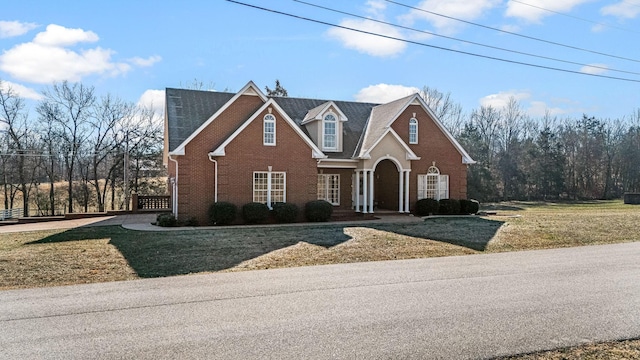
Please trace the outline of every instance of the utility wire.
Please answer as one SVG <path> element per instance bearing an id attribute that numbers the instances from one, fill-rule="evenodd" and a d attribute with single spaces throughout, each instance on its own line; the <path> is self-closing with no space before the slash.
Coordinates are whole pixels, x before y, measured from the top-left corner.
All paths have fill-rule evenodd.
<path id="1" fill-rule="evenodd" d="M 408 5 L 392 0 L 384 0 L 390 3 L 400 6 L 438 16 L 472 25 L 520 37 L 532 40 L 572 49 L 580 51 L 592 53 L 608 57 L 620 59 L 640 63 L 640 60 L 605 53 L 575 46 L 560 43 L 531 36 L 520 34 L 506 30 L 500 29 L 477 23 L 453 17 L 441 14 L 420 8 Z"/>
<path id="2" fill-rule="evenodd" d="M 585 73 L 577 71 L 546 66 L 512 60 L 452 49 L 442 47 L 405 39 L 358 29 L 306 17 L 267 8 L 234 0 L 227 0 L 226 1 L 240 5 L 285 16 L 333 27 L 361 33 L 389 39 L 440 50 L 462 54 L 482 58 L 508 63 L 556 71 L 581 75 L 617 80 L 631 82 L 640 83 L 640 79 L 634 79 L 595 74 Z"/>
<path id="3" fill-rule="evenodd" d="M 440 37 L 465 43 L 488 48 L 509 52 L 532 57 L 555 61 L 570 64 L 616 72 L 636 75 L 640 75 L 640 73 L 631 71 L 619 70 L 595 64 L 588 64 L 576 62 L 540 55 L 499 47 L 476 42 L 443 35 L 427 31 L 417 29 L 367 17 L 339 10 L 299 0 L 293 0 L 293 1 L 310 6 L 337 13 L 387 25 L 403 29 Z"/>
<path id="4" fill-rule="evenodd" d="M 556 11 L 535 5 L 527 3 L 517 0 L 509 0 L 509 1 L 531 7 L 539 9 L 545 11 L 556 14 L 571 18 L 585 22 L 591 23 L 597 25 L 613 28 L 634 33 L 640 33 L 640 32 L 625 28 L 620 27 L 599 22 L 579 17 L 565 13 Z"/>

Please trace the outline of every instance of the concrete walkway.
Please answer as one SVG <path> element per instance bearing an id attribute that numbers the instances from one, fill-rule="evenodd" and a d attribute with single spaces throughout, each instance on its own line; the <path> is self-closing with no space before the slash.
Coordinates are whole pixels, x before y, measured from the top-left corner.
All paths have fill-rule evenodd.
<path id="1" fill-rule="evenodd" d="M 126 229 L 140 231 L 174 231 L 223 229 L 229 229 L 246 227 L 246 225 L 238 225 L 221 227 L 217 226 L 179 227 L 162 227 L 151 224 L 156 221 L 156 214 L 129 214 L 123 215 L 97 217 L 69 220 L 52 221 L 44 222 L 19 224 L 0 226 L 0 233 L 12 233 L 36 231 L 66 229 L 83 227 L 119 225 Z M 313 225 L 314 226 L 321 226 L 332 225 L 338 223 L 342 225 L 374 224 L 385 223 L 403 223 L 420 222 L 424 220 L 420 217 L 409 215 L 391 215 L 385 214 L 374 220 L 343 221 L 339 222 L 309 223 L 277 224 L 249 225 L 254 228 L 271 227 L 293 227 Z"/>

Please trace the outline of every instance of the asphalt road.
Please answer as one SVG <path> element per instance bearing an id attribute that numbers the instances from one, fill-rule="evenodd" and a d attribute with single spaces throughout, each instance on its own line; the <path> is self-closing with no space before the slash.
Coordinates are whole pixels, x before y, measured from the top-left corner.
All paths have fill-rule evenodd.
<path id="1" fill-rule="evenodd" d="M 393 358 L 476 359 L 574 345 L 582 343 L 640 336 L 640 243 L 417 260 L 351 264 L 191 276 L 112 283 L 0 292 L 0 358 L 7 359 L 215 359 Z"/>

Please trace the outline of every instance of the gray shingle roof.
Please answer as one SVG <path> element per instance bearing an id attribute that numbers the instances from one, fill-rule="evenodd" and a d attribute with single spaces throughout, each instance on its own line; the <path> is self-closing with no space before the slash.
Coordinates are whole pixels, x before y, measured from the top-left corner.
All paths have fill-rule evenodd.
<path id="1" fill-rule="evenodd" d="M 222 107 L 236 94 L 234 93 L 203 91 L 183 89 L 166 88 L 166 106 L 168 126 L 169 151 L 173 151 L 217 111 Z M 377 104 L 341 101 L 333 101 L 348 119 L 343 125 L 343 152 L 337 153 L 326 153 L 331 158 L 348 159 L 352 157 L 356 148 L 371 110 Z M 329 100 L 283 97 L 275 97 L 273 98 L 304 132 L 308 135 L 305 126 L 300 125 L 308 111 L 328 102 Z"/>
<path id="2" fill-rule="evenodd" d="M 363 139 L 356 155 L 361 156 L 365 154 L 385 132 L 387 128 L 391 125 L 391 121 L 395 119 L 398 114 L 407 104 L 407 102 L 415 95 L 413 94 L 406 97 L 384 104 L 372 107 L 371 116 L 367 125 L 366 130 L 363 135 Z"/>
<path id="3" fill-rule="evenodd" d="M 166 109 L 168 120 L 168 129 L 169 151 L 173 151 L 208 119 L 212 115 L 233 97 L 234 93 L 203 91 L 182 89 L 166 88 Z"/>

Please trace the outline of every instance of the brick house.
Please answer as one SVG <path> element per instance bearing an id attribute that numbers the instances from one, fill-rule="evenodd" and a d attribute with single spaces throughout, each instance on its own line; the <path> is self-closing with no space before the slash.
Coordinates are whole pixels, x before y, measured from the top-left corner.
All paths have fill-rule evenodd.
<path id="1" fill-rule="evenodd" d="M 164 156 L 169 175 L 173 214 L 182 219 L 194 216 L 201 224 L 206 224 L 208 207 L 215 201 L 228 201 L 240 206 L 253 201 L 266 203 L 285 202 L 296 203 L 301 209 L 309 200 L 326 199 L 339 210 L 372 213 L 380 209 L 409 213 L 419 198 L 466 198 L 467 166 L 475 162 L 442 125 L 420 96 L 416 94 L 383 104 L 265 96 L 252 81 L 236 93 L 216 92 L 167 88 L 166 93 Z"/>

